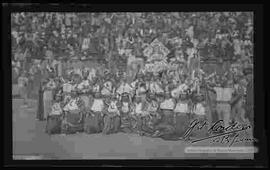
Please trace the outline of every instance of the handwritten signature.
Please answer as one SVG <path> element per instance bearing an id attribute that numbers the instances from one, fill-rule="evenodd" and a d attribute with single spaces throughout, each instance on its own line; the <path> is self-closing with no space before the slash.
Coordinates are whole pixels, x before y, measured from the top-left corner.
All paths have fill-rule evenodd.
<path id="1" fill-rule="evenodd" d="M 232 137 L 230 135 L 226 135 L 217 137 L 213 137 L 213 141 L 212 139 L 211 143 L 218 143 L 225 144 L 229 144 L 229 146 L 232 146 L 233 144 L 245 142 L 257 142 L 257 139 L 253 138 L 242 137 L 242 139 L 239 135 L 239 133 L 234 134 Z"/>
<path id="2" fill-rule="evenodd" d="M 239 133 L 239 132 L 244 131 L 252 127 L 250 126 L 252 125 L 243 125 L 236 122 L 226 127 L 222 125 L 223 121 L 224 120 L 219 120 L 216 122 L 211 126 L 209 124 L 209 122 L 205 121 L 201 121 L 196 119 L 190 123 L 190 126 L 186 131 L 183 136 L 184 139 L 188 139 L 191 134 L 195 131 L 200 131 L 204 129 L 205 128 L 210 127 L 207 131 L 209 135 L 209 136 L 191 141 L 191 143 L 195 143 L 201 141 L 212 139 L 212 143 L 216 143 L 229 144 L 229 146 L 231 146 L 236 143 L 245 142 L 256 142 L 257 140 L 253 138 L 240 138 Z"/>

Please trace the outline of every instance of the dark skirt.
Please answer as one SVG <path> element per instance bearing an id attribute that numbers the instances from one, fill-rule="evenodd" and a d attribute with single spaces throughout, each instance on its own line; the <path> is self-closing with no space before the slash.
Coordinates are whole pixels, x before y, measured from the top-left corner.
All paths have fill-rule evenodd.
<path id="1" fill-rule="evenodd" d="M 132 128 L 131 117 L 127 114 L 122 113 L 121 116 L 121 120 L 120 131 L 126 133 L 131 133 L 133 132 Z"/>
<path id="2" fill-rule="evenodd" d="M 165 123 L 162 123 L 156 126 L 155 129 L 159 131 L 160 131 L 159 137 L 165 140 L 177 140 L 178 138 L 178 137 L 175 133 L 175 129 L 173 125 L 167 124 L 169 123 L 163 122 Z"/>
<path id="3" fill-rule="evenodd" d="M 80 97 L 83 102 L 84 107 L 87 109 L 91 108 L 90 107 L 90 102 L 89 95 L 85 94 L 81 94 Z"/>
<path id="4" fill-rule="evenodd" d="M 174 124 L 174 115 L 173 111 L 167 110 L 162 110 L 162 119 L 160 123 L 159 124 L 155 126 L 155 130 L 158 130 L 160 132 L 159 137 L 165 140 L 178 140 L 178 136 L 176 134 L 176 130 Z"/>
<path id="5" fill-rule="evenodd" d="M 117 133 L 120 129 L 121 121 L 120 116 L 116 115 L 113 116 L 109 115 L 105 115 L 104 120 L 104 127 L 102 133 L 104 134 L 108 134 Z"/>
<path id="6" fill-rule="evenodd" d="M 177 113 L 175 117 L 176 121 L 175 127 L 176 133 L 177 136 L 182 137 L 183 137 L 183 136 L 187 130 L 189 126 L 189 118 L 188 114 L 182 113 Z"/>
<path id="7" fill-rule="evenodd" d="M 53 94 L 52 90 L 47 90 L 43 91 L 43 104 L 44 112 L 43 110 L 44 114 L 44 118 L 47 119 L 47 117 L 51 111 L 51 110 L 53 103 Z"/>
<path id="8" fill-rule="evenodd" d="M 138 117 L 137 121 L 138 123 L 138 129 L 140 133 L 140 135 L 148 136 L 152 136 L 154 134 L 154 130 L 150 123 L 150 115 L 146 115 L 148 116 Z"/>
<path id="9" fill-rule="evenodd" d="M 139 116 L 136 117 L 137 125 L 136 123 L 136 128 L 139 133 L 142 133 L 143 123 L 144 122 L 143 117 Z"/>
<path id="10" fill-rule="evenodd" d="M 28 98 L 32 98 L 32 92 L 33 88 L 32 90 L 33 87 L 32 80 L 29 79 L 28 84 L 27 82 L 26 90 L 27 96 Z"/>
<path id="11" fill-rule="evenodd" d="M 174 112 L 171 110 L 162 110 L 163 117 L 162 115 L 163 119 L 163 121 L 171 125 L 175 124 L 174 123 Z"/>
<path id="12" fill-rule="evenodd" d="M 246 118 L 247 118 L 249 122 L 253 129 L 254 127 L 254 109 L 253 105 L 250 105 L 246 106 Z"/>
<path id="13" fill-rule="evenodd" d="M 60 134 L 61 132 L 62 116 L 60 115 L 52 115 L 48 116 L 47 120 L 46 129 L 46 133 L 51 134 Z"/>
<path id="14" fill-rule="evenodd" d="M 81 112 L 79 113 L 65 112 L 64 120 L 62 124 L 62 133 L 69 134 L 77 133 L 79 132 L 83 132 L 84 130 L 84 113 Z"/>
<path id="15" fill-rule="evenodd" d="M 89 111 L 90 112 L 86 113 L 84 121 L 84 132 L 88 134 L 98 133 L 102 132 L 103 127 L 104 127 L 103 123 L 103 119 L 101 113 L 97 113 Z"/>
<path id="16" fill-rule="evenodd" d="M 206 117 L 206 116 L 197 115 L 193 115 L 193 120 L 192 118 L 191 122 L 196 119 L 197 120 L 200 122 L 197 127 L 199 128 L 194 128 L 191 133 L 190 136 L 193 138 L 203 138 L 208 136 L 208 130 L 209 126 L 208 125 L 204 125 L 203 127 L 203 125 L 205 122 L 208 123 Z"/>
<path id="17" fill-rule="evenodd" d="M 38 120 L 44 120 L 44 107 L 43 103 L 44 105 L 43 98 L 43 91 L 39 90 L 38 101 L 38 107 L 36 117 Z"/>

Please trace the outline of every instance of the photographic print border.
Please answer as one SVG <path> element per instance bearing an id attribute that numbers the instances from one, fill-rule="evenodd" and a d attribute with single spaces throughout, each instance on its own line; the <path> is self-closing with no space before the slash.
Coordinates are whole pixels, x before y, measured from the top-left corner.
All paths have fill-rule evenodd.
<path id="1" fill-rule="evenodd" d="M 267 158 L 268 158 L 267 150 L 266 121 L 267 105 L 265 104 L 267 95 L 264 83 L 263 76 L 266 71 L 263 68 L 263 44 L 263 5 L 255 4 L 172 4 L 102 4 L 98 5 L 86 4 L 52 4 L 48 5 L 42 4 L 12 4 L 2 4 L 3 11 L 2 14 L 2 64 L 4 89 L 2 88 L 4 92 L 3 106 L 4 108 L 3 118 L 4 128 L 4 161 L 6 167 L 29 166 L 133 166 L 137 167 L 144 166 L 163 166 L 170 167 L 174 166 L 197 167 L 260 167 L 268 166 Z M 254 35 L 255 39 L 254 50 L 254 61 L 255 107 L 255 113 L 257 113 L 255 117 L 254 137 L 260 141 L 254 145 L 259 148 L 259 152 L 255 154 L 254 160 L 192 160 L 174 159 L 142 160 L 36 160 L 34 161 L 12 160 L 12 113 L 11 78 L 11 50 L 10 27 L 10 16 L 11 12 L 24 12 L 22 11 L 37 12 L 119 12 L 117 11 L 126 12 L 138 11 L 160 12 L 181 11 L 186 12 L 209 11 L 250 11 L 254 12 Z"/>

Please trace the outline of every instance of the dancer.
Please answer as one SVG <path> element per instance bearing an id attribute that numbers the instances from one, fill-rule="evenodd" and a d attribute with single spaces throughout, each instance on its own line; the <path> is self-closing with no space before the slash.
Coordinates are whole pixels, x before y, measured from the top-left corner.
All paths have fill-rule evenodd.
<path id="1" fill-rule="evenodd" d="M 63 109 L 62 111 L 63 104 L 61 99 L 61 95 L 57 95 L 53 105 L 52 104 L 52 109 L 47 118 L 46 131 L 46 133 L 51 134 L 60 134 L 61 132 L 61 127 L 63 116 Z"/>
<path id="2" fill-rule="evenodd" d="M 66 134 L 70 134 L 82 132 L 84 123 L 83 121 L 84 116 L 83 111 L 84 111 L 83 107 L 83 103 L 79 97 L 77 97 L 76 92 L 72 92 L 71 95 L 71 97 L 68 102 L 64 107 L 63 109 L 64 113 L 64 117 L 62 125 L 62 133 Z"/>
<path id="3" fill-rule="evenodd" d="M 36 117 L 36 119 L 40 121 L 44 120 L 44 100 L 43 102 L 44 88 L 45 84 L 44 80 L 40 82 L 39 91 L 38 97 L 39 95 L 38 102 L 38 107 Z"/>
<path id="4" fill-rule="evenodd" d="M 165 140 L 171 140 L 174 138 L 175 138 L 174 116 L 173 111 L 175 107 L 175 102 L 173 98 L 172 99 L 169 91 L 166 91 L 165 95 L 165 99 L 160 103 L 160 110 L 161 108 L 160 115 L 161 119 L 160 119 L 155 128 L 155 134 L 152 136 L 156 137 L 160 137 L 164 139 Z"/>
<path id="5" fill-rule="evenodd" d="M 46 120 L 48 115 L 51 111 L 51 109 L 53 98 L 53 91 L 56 86 L 55 82 L 54 82 L 53 78 L 49 78 L 49 79 L 48 83 L 45 86 L 43 98 L 44 104 L 44 119 Z"/>
<path id="6" fill-rule="evenodd" d="M 104 127 L 102 133 L 105 134 L 117 133 L 120 128 L 120 113 L 118 107 L 119 109 L 119 104 L 117 98 L 114 96 L 112 96 L 109 103 L 108 104 L 108 108 L 106 112 L 105 111 L 104 120 Z"/>
<path id="7" fill-rule="evenodd" d="M 175 116 L 175 121 L 176 135 L 180 137 L 183 137 L 184 133 L 185 133 L 189 126 L 190 118 L 190 109 L 189 104 L 190 102 L 188 98 L 187 99 L 187 94 L 183 93 L 179 95 L 181 96 L 177 102 L 176 106 L 174 110 Z"/>
<path id="8" fill-rule="evenodd" d="M 121 100 L 120 116 L 121 114 L 121 124 L 120 128 L 122 132 L 129 133 L 133 132 L 132 131 L 131 122 L 131 113 L 130 115 L 131 109 L 132 101 L 129 95 L 130 94 L 125 93 L 123 94 L 122 95 L 120 102 Z"/>
<path id="9" fill-rule="evenodd" d="M 223 83 L 223 86 L 220 86 L 214 87 L 215 92 L 216 90 L 217 96 L 217 100 L 216 98 L 217 104 L 217 111 L 219 119 L 219 120 L 223 120 L 223 123 L 225 127 L 228 127 L 229 125 L 231 115 L 231 103 L 230 103 L 232 99 L 233 90 L 232 83 L 231 81 L 227 81 Z"/>
<path id="10" fill-rule="evenodd" d="M 92 105 L 90 109 L 86 114 L 84 124 L 84 131 L 89 134 L 96 133 L 101 133 L 104 128 L 104 120 L 103 122 L 104 112 L 105 106 L 104 101 L 99 91 L 96 91 L 94 97 L 90 103 L 92 103 Z"/>
<path id="11" fill-rule="evenodd" d="M 27 89 L 28 79 L 26 75 L 26 71 L 24 71 L 18 79 L 18 85 L 20 97 L 23 98 L 23 107 L 28 107 L 28 103 L 27 102 L 28 98 Z"/>

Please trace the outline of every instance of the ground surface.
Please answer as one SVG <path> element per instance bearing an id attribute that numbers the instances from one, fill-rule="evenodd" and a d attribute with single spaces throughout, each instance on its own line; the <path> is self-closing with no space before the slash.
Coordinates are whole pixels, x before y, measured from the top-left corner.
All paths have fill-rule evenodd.
<path id="1" fill-rule="evenodd" d="M 225 158 L 234 159 L 253 158 L 253 154 L 189 154 L 184 152 L 185 147 L 191 145 L 183 141 L 165 141 L 161 139 L 145 137 L 142 137 L 135 134 L 127 134 L 121 133 L 110 135 L 95 134 L 91 135 L 83 134 L 77 134 L 65 136 L 57 135 L 50 136 L 44 132 L 46 122 L 35 120 L 37 101 L 33 100 L 29 102 L 30 108 L 21 108 L 22 100 L 20 99 L 13 99 L 13 153 L 16 157 L 16 159 L 21 159 L 17 156 L 28 155 L 37 155 L 42 156 L 43 159 L 156 159 L 160 158 L 165 159 L 187 159 L 191 158 L 210 159 Z M 206 141 L 197 143 L 196 145 L 212 146 L 207 139 Z"/>

